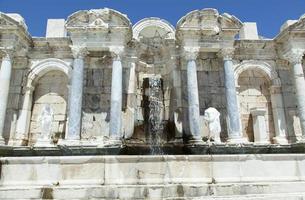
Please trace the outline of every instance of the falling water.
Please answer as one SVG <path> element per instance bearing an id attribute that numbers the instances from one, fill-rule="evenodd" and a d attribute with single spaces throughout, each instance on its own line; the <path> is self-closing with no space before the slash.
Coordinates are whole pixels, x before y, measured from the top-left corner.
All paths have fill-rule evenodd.
<path id="1" fill-rule="evenodd" d="M 151 154 L 155 155 L 158 154 L 158 155 L 163 154 L 161 147 L 162 141 L 162 136 L 164 127 L 163 126 L 163 99 L 162 86 L 161 79 L 157 77 L 153 77 L 149 78 L 149 129 L 149 133 L 151 145 L 150 144 Z"/>

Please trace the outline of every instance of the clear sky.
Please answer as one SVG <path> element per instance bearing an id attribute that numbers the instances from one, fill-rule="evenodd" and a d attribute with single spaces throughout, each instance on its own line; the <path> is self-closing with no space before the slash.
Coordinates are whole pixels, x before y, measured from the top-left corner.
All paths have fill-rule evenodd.
<path id="1" fill-rule="evenodd" d="M 221 13 L 226 12 L 235 16 L 243 22 L 257 22 L 259 34 L 268 38 L 272 38 L 278 34 L 281 25 L 288 19 L 298 19 L 301 15 L 305 13 L 305 0 L 0 0 L 0 12 L 15 12 L 20 14 L 24 17 L 30 33 L 34 36 L 45 36 L 46 23 L 48 18 L 66 18 L 74 12 L 79 10 L 108 7 L 119 11 L 127 15 L 133 24 L 146 17 L 157 17 L 165 19 L 175 26 L 178 20 L 184 15 L 190 11 L 197 9 L 208 8 L 216 8 Z"/>

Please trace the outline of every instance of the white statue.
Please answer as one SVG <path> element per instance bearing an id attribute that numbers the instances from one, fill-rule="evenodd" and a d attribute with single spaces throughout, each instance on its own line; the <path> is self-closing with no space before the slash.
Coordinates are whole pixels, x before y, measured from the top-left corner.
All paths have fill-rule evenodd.
<path id="1" fill-rule="evenodd" d="M 43 107 L 43 108 L 40 116 L 38 120 L 40 121 L 41 129 L 41 135 L 40 139 L 48 141 L 51 137 L 52 131 L 53 111 L 50 105 L 48 104 Z"/>
<path id="2" fill-rule="evenodd" d="M 207 125 L 209 132 L 209 137 L 208 137 L 210 141 L 214 141 L 216 143 L 221 143 L 220 136 L 221 129 L 220 122 L 220 118 L 219 120 L 220 114 L 215 108 L 211 107 L 209 107 L 209 108 L 205 110 L 204 119 L 207 124 Z"/>

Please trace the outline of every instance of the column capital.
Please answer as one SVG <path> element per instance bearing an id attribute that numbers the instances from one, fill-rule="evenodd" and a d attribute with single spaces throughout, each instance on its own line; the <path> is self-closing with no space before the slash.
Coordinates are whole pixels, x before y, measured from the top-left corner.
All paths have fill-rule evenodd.
<path id="1" fill-rule="evenodd" d="M 290 50 L 286 53 L 283 55 L 284 59 L 288 60 L 290 63 L 295 65 L 296 64 L 301 64 L 302 62 L 302 61 L 304 54 L 304 50 L 302 49 L 292 49 Z"/>
<path id="2" fill-rule="evenodd" d="M 124 47 L 122 46 L 111 46 L 113 47 L 109 47 L 109 50 L 114 61 L 115 60 L 120 61 L 124 53 Z"/>
<path id="3" fill-rule="evenodd" d="M 183 56 L 184 56 L 186 60 L 196 60 L 197 56 L 198 58 L 199 51 L 199 47 L 184 47 L 183 50 Z"/>
<path id="4" fill-rule="evenodd" d="M 14 48 L 4 48 L 2 49 L 1 47 L 0 52 L 0 58 L 1 56 L 3 60 L 11 60 L 14 55 Z"/>
<path id="5" fill-rule="evenodd" d="M 88 51 L 86 47 L 84 46 L 77 46 L 71 45 L 70 47 L 74 58 L 84 58 L 88 53 Z"/>
<path id="6" fill-rule="evenodd" d="M 232 60 L 234 53 L 235 49 L 233 48 L 223 48 L 219 53 L 220 56 L 223 57 L 223 60 Z"/>

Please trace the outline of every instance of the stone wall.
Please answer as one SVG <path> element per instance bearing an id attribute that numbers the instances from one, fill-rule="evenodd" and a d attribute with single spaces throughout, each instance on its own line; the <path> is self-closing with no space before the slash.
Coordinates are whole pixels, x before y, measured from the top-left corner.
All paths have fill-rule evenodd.
<path id="1" fill-rule="evenodd" d="M 289 200 L 303 199 L 304 195 L 304 170 L 305 160 L 304 155 L 296 154 L 255 154 L 253 155 L 183 155 L 161 156 L 69 156 L 28 157 L 14 158 L 4 157 L 0 158 L 1 168 L 0 198 L 5 199 L 90 199 L 209 199 L 228 199 L 233 200 L 258 199 L 268 200 L 272 199 Z"/>

